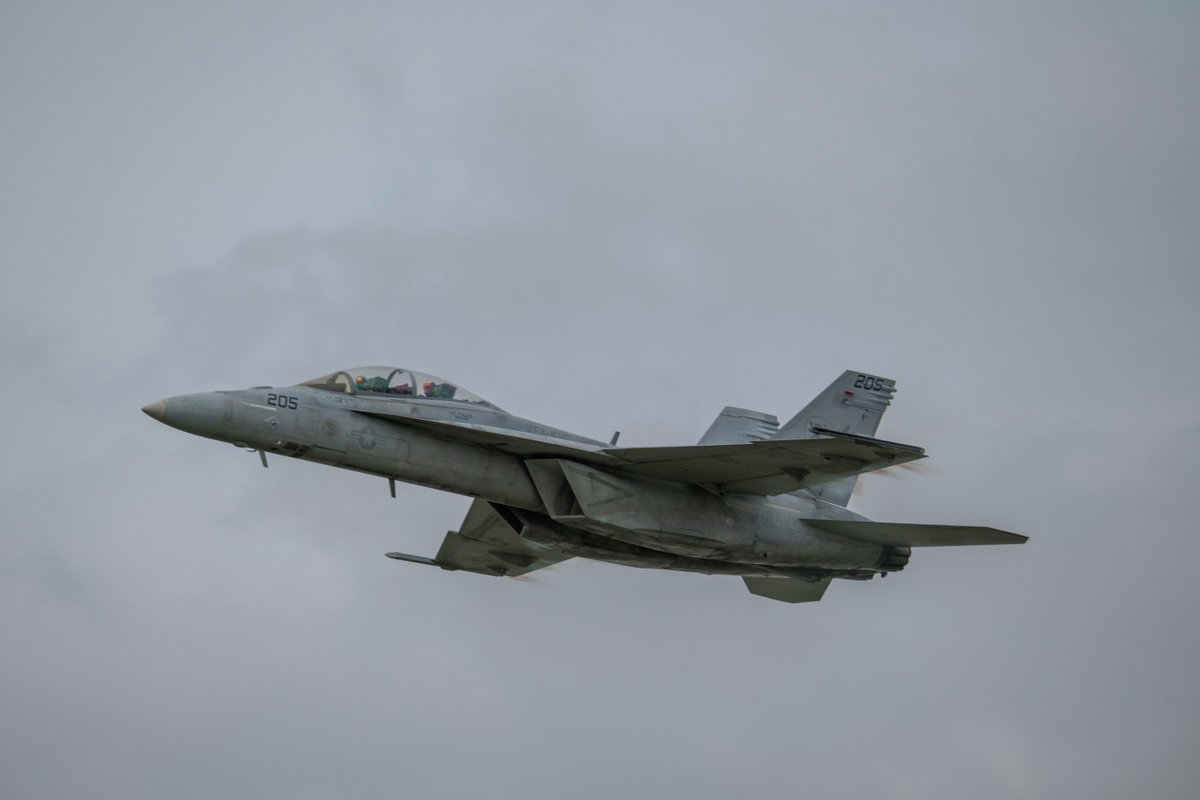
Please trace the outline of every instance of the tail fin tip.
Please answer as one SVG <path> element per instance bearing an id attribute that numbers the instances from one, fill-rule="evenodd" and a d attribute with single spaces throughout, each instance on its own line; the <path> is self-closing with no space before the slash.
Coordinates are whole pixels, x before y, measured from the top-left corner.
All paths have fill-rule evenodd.
<path id="1" fill-rule="evenodd" d="M 772 438 L 779 439 L 804 439 L 817 438 L 823 435 L 814 429 L 868 437 L 874 437 L 883 414 L 890 405 L 896 390 L 895 380 L 860 371 L 847 370 L 782 427 Z M 848 503 L 856 482 L 856 477 L 851 476 L 811 489 L 809 493 L 829 502 L 845 507 Z"/>

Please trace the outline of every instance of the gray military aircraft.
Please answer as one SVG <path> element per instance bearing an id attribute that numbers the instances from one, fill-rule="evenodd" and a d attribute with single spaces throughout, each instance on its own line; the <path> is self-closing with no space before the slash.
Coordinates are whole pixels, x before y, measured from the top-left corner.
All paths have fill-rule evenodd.
<path id="1" fill-rule="evenodd" d="M 774 415 L 727 406 L 694 446 L 624 448 L 571 433 L 512 415 L 457 385 L 430 375 L 387 366 L 341 370 L 297 385 L 183 395 L 148 403 L 142 410 L 155 419 L 181 430 L 258 452 L 265 468 L 267 452 L 382 476 L 394 492 L 397 480 L 475 497 L 460 530 L 448 532 L 435 558 L 393 552 L 386 555 L 399 560 L 494 576 L 519 576 L 576 556 L 636 567 L 741 576 L 753 594 L 790 603 L 819 600 L 833 578 L 865 580 L 905 568 L 913 547 L 1023 543 L 1027 537 L 986 527 L 875 522 L 846 509 L 858 475 L 924 458 L 923 448 L 872 438 L 895 391 L 894 380 L 848 370 L 782 427 Z"/>

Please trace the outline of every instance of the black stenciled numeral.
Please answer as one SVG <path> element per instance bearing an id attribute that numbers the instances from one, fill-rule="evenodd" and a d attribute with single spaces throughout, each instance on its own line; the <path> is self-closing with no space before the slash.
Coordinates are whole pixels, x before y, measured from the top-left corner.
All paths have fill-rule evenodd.
<path id="1" fill-rule="evenodd" d="M 863 386 L 866 376 L 861 374 L 857 376 L 857 379 L 853 386 L 856 388 L 863 388 Z"/>
<path id="2" fill-rule="evenodd" d="M 298 408 L 298 399 L 292 396 L 269 393 L 266 397 L 267 404 L 281 408 L 294 409 Z"/>

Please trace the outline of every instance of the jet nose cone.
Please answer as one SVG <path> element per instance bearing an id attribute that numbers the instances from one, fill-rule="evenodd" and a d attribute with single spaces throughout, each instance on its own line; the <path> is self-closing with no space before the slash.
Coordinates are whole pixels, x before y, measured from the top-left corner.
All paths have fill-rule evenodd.
<path id="1" fill-rule="evenodd" d="M 175 396 L 147 404 L 142 410 L 149 416 L 171 427 L 200 436 L 219 439 L 232 420 L 232 404 L 227 394 L 223 392 L 207 392 L 194 394 Z"/>
<path id="2" fill-rule="evenodd" d="M 162 400 L 157 400 L 142 406 L 142 411 L 154 419 L 161 422 L 164 421 L 166 414 L 166 403 Z"/>

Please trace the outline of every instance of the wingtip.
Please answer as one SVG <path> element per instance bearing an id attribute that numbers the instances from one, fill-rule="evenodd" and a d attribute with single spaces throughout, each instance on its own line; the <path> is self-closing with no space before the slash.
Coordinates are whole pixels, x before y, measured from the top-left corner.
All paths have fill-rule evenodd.
<path id="1" fill-rule="evenodd" d="M 388 558 L 420 564 L 443 567 L 443 565 L 435 559 L 398 552 L 389 552 L 385 554 Z"/>

